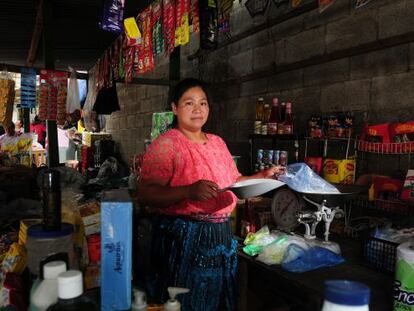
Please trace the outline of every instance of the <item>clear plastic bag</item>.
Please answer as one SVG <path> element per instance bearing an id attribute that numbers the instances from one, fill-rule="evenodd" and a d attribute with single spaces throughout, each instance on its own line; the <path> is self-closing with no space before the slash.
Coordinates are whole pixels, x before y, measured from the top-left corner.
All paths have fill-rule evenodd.
<path id="1" fill-rule="evenodd" d="M 247 245 L 243 248 L 243 251 L 247 254 L 251 256 L 254 256 L 262 252 L 264 246 L 265 246 L 271 243 L 277 239 L 277 236 L 270 233 L 268 226 L 265 226 L 261 228 L 261 229 L 254 233 L 249 233 L 245 239 L 243 244 Z"/>
<path id="2" fill-rule="evenodd" d="M 316 193 L 320 194 L 329 193 L 341 193 L 338 189 L 315 173 L 309 166 L 304 163 L 296 163 L 294 164 L 288 165 L 287 170 L 285 174 L 278 177 L 278 181 L 279 180 L 285 183 L 292 189 L 298 192 L 305 193 Z"/>
<path id="3" fill-rule="evenodd" d="M 67 94 L 66 105 L 66 113 L 71 113 L 75 111 L 75 110 L 79 110 L 81 109 L 80 104 L 80 100 L 78 84 L 76 76 L 76 72 L 73 68 L 69 67 L 70 71 L 71 71 L 68 88 Z"/>

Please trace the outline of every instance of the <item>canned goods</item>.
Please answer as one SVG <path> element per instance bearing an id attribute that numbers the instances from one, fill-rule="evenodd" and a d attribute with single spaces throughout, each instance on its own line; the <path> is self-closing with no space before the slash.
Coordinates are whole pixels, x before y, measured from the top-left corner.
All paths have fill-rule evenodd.
<path id="1" fill-rule="evenodd" d="M 272 165 L 271 164 L 273 163 L 274 151 L 275 150 L 267 150 L 267 157 L 266 161 L 267 159 L 266 164 Z"/>
<path id="2" fill-rule="evenodd" d="M 268 128 L 267 124 L 262 124 L 261 127 L 261 134 L 263 135 L 267 135 Z"/>
<path id="3" fill-rule="evenodd" d="M 262 121 L 255 121 L 254 124 L 254 134 L 261 134 L 262 126 Z"/>
<path id="4" fill-rule="evenodd" d="M 274 165 L 279 165 L 279 159 L 280 151 L 278 150 L 274 150 L 273 153 L 273 158 L 272 160 Z"/>
<path id="5" fill-rule="evenodd" d="M 263 149 L 258 149 L 257 152 L 257 163 L 263 163 L 263 156 L 264 152 Z"/>
<path id="6" fill-rule="evenodd" d="M 280 151 L 279 156 L 279 165 L 283 166 L 287 166 L 288 162 L 288 153 L 289 152 L 281 150 L 283 151 Z"/>

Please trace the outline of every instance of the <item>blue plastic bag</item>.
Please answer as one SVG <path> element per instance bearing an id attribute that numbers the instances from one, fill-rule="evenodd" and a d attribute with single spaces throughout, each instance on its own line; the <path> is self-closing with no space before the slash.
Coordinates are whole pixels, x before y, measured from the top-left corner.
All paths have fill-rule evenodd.
<path id="1" fill-rule="evenodd" d="M 279 180 L 285 183 L 292 189 L 298 192 L 305 193 L 341 193 L 338 189 L 315 173 L 309 166 L 304 163 L 295 163 L 287 166 L 287 170 L 285 174 L 278 177 L 278 181 Z"/>
<path id="2" fill-rule="evenodd" d="M 290 272 L 294 272 L 299 273 L 308 271 L 324 267 L 329 267 L 337 265 L 345 262 L 344 258 L 325 248 L 319 247 L 313 247 L 307 250 L 299 250 L 297 246 L 291 244 L 292 249 L 288 249 L 287 253 L 285 258 L 289 257 L 289 253 L 294 252 L 296 258 L 291 261 L 282 263 L 282 268 Z"/>

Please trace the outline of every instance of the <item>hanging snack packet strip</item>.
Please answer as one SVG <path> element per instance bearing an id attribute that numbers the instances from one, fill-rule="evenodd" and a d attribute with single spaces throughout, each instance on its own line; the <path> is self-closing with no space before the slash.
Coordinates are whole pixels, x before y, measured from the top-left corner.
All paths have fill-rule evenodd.
<path id="1" fill-rule="evenodd" d="M 175 46 L 184 45 L 188 43 L 189 41 L 189 18 L 190 4 L 190 0 L 177 0 L 176 5 L 176 17 L 175 42 Z"/>
<path id="2" fill-rule="evenodd" d="M 57 93 L 56 106 L 56 120 L 58 125 L 62 125 L 65 123 L 66 117 L 66 107 L 67 91 L 67 87 L 68 73 L 66 72 L 56 72 L 58 71 L 54 72 L 54 80 L 56 84 Z"/>
<path id="3" fill-rule="evenodd" d="M 127 46 L 125 50 L 125 82 L 128 83 L 132 81 L 133 77 L 134 62 L 135 56 L 135 52 L 136 46 Z"/>
<path id="4" fill-rule="evenodd" d="M 116 33 L 120 33 L 123 32 L 123 26 L 124 4 L 124 0 L 105 0 L 103 12 L 101 21 L 99 24 L 100 28 L 104 30 Z"/>
<path id="5" fill-rule="evenodd" d="M 153 28 L 153 53 L 154 55 L 158 55 L 162 53 L 164 48 L 162 28 L 162 19 L 161 21 L 162 13 L 161 1 L 157 0 L 153 2 L 152 6 Z"/>
<path id="6" fill-rule="evenodd" d="M 199 0 L 200 12 L 200 47 L 203 49 L 211 49 L 216 47 L 218 42 L 218 21 L 217 0 Z"/>
<path id="7" fill-rule="evenodd" d="M 190 9 L 189 16 L 190 32 L 195 33 L 199 33 L 200 31 L 199 9 L 199 1 L 197 0 L 190 0 Z"/>
<path id="8" fill-rule="evenodd" d="M 0 79 L 0 123 L 5 126 L 6 126 L 12 121 L 13 107 L 14 100 L 15 96 L 15 84 L 14 80 L 8 79 Z"/>
<path id="9" fill-rule="evenodd" d="M 163 0 L 163 23 L 164 41 L 165 51 L 169 54 L 171 54 L 174 49 L 175 45 L 175 1 L 173 0 Z"/>
<path id="10" fill-rule="evenodd" d="M 152 6 L 148 6 L 139 16 L 139 24 L 141 28 L 143 35 L 143 39 L 141 45 L 139 46 L 138 61 L 138 73 L 143 73 L 154 70 L 154 64 L 152 42 Z"/>
<path id="11" fill-rule="evenodd" d="M 24 108 L 34 108 L 36 104 L 36 71 L 32 68 L 21 68 L 21 107 Z"/>

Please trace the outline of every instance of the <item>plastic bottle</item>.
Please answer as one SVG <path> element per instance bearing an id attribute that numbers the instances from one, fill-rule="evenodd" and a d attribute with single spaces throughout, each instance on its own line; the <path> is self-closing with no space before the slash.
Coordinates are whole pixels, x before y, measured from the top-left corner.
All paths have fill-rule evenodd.
<path id="1" fill-rule="evenodd" d="M 75 270 L 70 270 L 60 274 L 57 279 L 58 287 L 58 302 L 47 309 L 47 311 L 98 311 L 97 305 L 91 300 L 83 295 L 83 283 L 82 272 Z"/>
<path id="2" fill-rule="evenodd" d="M 370 288 L 364 284 L 357 282 L 345 280 L 331 280 L 325 282 L 325 298 L 323 306 L 322 311 L 369 311 Z"/>
<path id="3" fill-rule="evenodd" d="M 189 292 L 189 289 L 184 288 L 172 287 L 168 287 L 168 291 L 170 299 L 164 304 L 164 311 L 180 311 L 181 309 L 181 305 L 179 301 L 175 298 L 177 296 L 175 295 L 187 293 Z"/>
<path id="4" fill-rule="evenodd" d="M 50 169 L 44 172 L 42 183 L 42 196 L 44 223 L 44 230 L 60 230 L 61 226 L 61 195 L 60 178 L 60 174 L 58 170 Z"/>
<path id="5" fill-rule="evenodd" d="M 279 107 L 278 98 L 273 98 L 272 102 L 272 106 L 269 120 L 268 127 L 268 134 L 272 135 L 276 135 L 277 133 L 277 129 L 279 121 Z"/>
<path id="6" fill-rule="evenodd" d="M 54 261 L 46 263 L 43 267 L 43 280 L 36 281 L 33 287 L 30 297 L 30 311 L 42 311 L 47 310 L 47 308 L 58 301 L 57 278 L 59 274 L 66 271 L 67 267 L 65 261 Z"/>
<path id="7" fill-rule="evenodd" d="M 147 309 L 147 305 L 145 292 L 141 291 L 137 289 L 134 289 L 134 300 L 131 307 L 131 311 L 146 311 Z"/>

